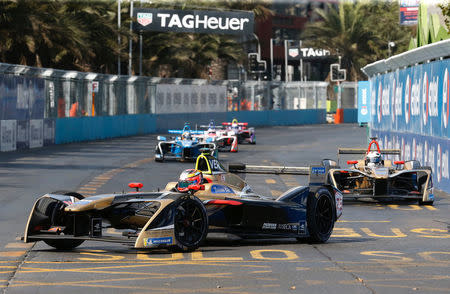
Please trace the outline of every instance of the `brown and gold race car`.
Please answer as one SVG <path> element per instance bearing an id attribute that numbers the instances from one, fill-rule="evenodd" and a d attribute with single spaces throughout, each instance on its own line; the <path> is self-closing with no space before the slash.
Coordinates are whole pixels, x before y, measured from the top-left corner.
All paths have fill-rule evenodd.
<path id="1" fill-rule="evenodd" d="M 335 161 L 329 161 L 333 164 L 328 165 L 329 171 L 330 182 L 342 192 L 345 199 L 363 198 L 384 199 L 406 199 L 417 200 L 419 204 L 432 205 L 434 200 L 432 176 L 432 171 L 431 167 L 425 166 L 421 166 L 420 162 L 413 160 L 406 161 L 400 160 L 392 161 L 383 157 L 387 155 L 394 155 L 401 156 L 400 149 L 380 149 L 379 145 L 376 138 L 371 138 L 368 149 L 352 148 L 338 148 L 338 156 L 342 154 L 365 154 L 364 159 L 352 160 L 348 160 L 347 163 L 351 168 L 341 168 Z"/>
<path id="2" fill-rule="evenodd" d="M 163 247 L 186 251 L 197 249 L 210 231 L 231 234 L 240 238 L 283 237 L 306 239 L 312 242 L 326 242 L 331 234 L 335 223 L 342 213 L 342 194 L 334 187 L 321 183 L 315 183 L 309 186 L 301 186 L 290 189 L 276 199 L 259 195 L 253 192 L 249 185 L 238 176 L 227 171 L 214 156 L 203 154 L 197 158 L 195 174 L 201 175 L 201 181 L 189 183 L 180 181 L 167 184 L 165 191 L 157 192 L 140 192 L 141 183 L 130 183 L 130 188 L 135 188 L 136 192 L 99 195 L 85 198 L 79 193 L 60 191 L 41 196 L 35 203 L 29 217 L 24 236 L 24 242 L 43 241 L 53 247 L 60 249 L 69 249 L 79 246 L 86 240 L 124 243 L 132 245 L 136 248 L 156 248 Z M 264 167 L 237 164 L 229 166 L 230 170 L 245 172 L 245 168 L 267 172 Z M 320 171 L 319 179 L 323 180 L 324 176 Z M 117 236 L 117 231 L 122 231 L 122 236 Z M 116 229 L 112 235 L 110 228 Z"/>

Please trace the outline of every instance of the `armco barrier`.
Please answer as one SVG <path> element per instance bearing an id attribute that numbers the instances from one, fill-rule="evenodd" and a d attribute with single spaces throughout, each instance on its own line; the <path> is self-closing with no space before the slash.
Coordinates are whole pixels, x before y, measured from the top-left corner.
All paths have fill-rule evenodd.
<path id="1" fill-rule="evenodd" d="M 104 139 L 116 137 L 127 136 L 142 134 L 152 133 L 156 132 L 156 119 L 155 115 L 145 114 L 139 115 L 132 115 L 112 116 L 94 117 L 64 118 L 56 119 L 55 134 L 55 144 Z"/>

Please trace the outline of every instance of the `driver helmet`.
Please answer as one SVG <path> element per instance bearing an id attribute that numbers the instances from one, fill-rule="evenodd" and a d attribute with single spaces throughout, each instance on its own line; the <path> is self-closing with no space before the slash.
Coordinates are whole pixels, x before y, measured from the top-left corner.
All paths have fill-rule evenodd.
<path id="1" fill-rule="evenodd" d="M 382 160 L 382 158 L 381 154 L 377 151 L 371 151 L 367 154 L 366 159 L 366 161 L 368 165 L 369 166 L 373 166 L 380 165 Z"/>
<path id="2" fill-rule="evenodd" d="M 216 135 L 216 129 L 212 127 L 211 126 L 208 130 L 208 134 L 212 136 L 212 135 Z"/>
<path id="3" fill-rule="evenodd" d="M 189 191 L 189 186 L 192 185 L 197 185 L 202 184 L 203 180 L 203 175 L 201 171 L 196 169 L 188 169 L 183 171 L 180 175 L 177 185 L 177 190 L 180 192 L 185 192 Z"/>
<path id="4" fill-rule="evenodd" d="M 192 137 L 190 133 L 188 132 L 184 132 L 182 135 L 182 140 L 192 140 Z"/>

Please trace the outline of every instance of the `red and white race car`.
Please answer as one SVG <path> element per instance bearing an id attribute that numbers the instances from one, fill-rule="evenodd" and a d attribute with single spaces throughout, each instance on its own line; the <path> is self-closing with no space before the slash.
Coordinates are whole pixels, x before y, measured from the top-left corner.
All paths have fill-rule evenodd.
<path id="1" fill-rule="evenodd" d="M 253 127 L 248 128 L 248 123 L 239 123 L 237 119 L 233 119 L 231 123 L 229 122 L 223 122 L 222 124 L 226 129 L 228 135 L 231 136 L 237 136 L 238 142 L 239 144 L 244 143 L 255 144 L 256 142 L 255 135 L 255 131 Z"/>
<path id="2" fill-rule="evenodd" d="M 215 143 L 219 151 L 223 151 L 236 152 L 238 151 L 238 137 L 233 133 L 221 128 L 216 126 L 212 119 L 208 125 L 202 125 L 199 127 L 207 129 L 202 134 L 194 135 L 194 137 L 198 138 L 201 142 L 206 143 Z"/>

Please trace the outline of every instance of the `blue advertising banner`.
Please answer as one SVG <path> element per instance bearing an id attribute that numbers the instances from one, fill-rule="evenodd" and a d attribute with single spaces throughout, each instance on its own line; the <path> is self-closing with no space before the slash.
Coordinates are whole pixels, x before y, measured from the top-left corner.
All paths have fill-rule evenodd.
<path id="1" fill-rule="evenodd" d="M 385 148 L 401 148 L 403 159 L 417 159 L 424 165 L 431 166 L 436 176 L 435 185 L 446 192 L 450 191 L 450 182 L 448 174 L 448 155 L 450 148 L 449 108 L 450 104 L 450 60 L 441 60 L 412 67 L 381 75 L 374 76 L 370 79 L 371 85 L 370 93 L 371 99 L 371 133 L 386 142 Z"/>
<path id="2" fill-rule="evenodd" d="M 392 148 L 401 150 L 401 160 L 418 160 L 422 166 L 431 166 L 433 173 L 433 180 L 435 187 L 445 191 L 450 191 L 450 176 L 449 167 L 450 141 L 446 138 L 440 138 L 429 136 L 405 133 L 398 132 L 380 131 L 371 130 L 371 136 L 379 137 L 380 148 L 384 149 L 388 149 Z"/>
<path id="3" fill-rule="evenodd" d="M 358 122 L 359 124 L 366 123 L 370 122 L 371 115 L 370 114 L 370 95 L 369 97 L 370 91 L 370 82 L 368 81 L 359 81 L 358 84 Z"/>
<path id="4" fill-rule="evenodd" d="M 399 70 L 394 72 L 376 76 L 370 79 L 371 85 L 371 128 L 378 130 L 391 130 L 440 137 L 450 138 L 449 117 L 449 110 L 450 60 L 443 60 L 420 65 L 410 68 Z"/>

